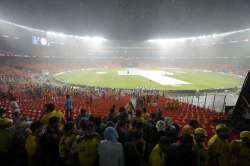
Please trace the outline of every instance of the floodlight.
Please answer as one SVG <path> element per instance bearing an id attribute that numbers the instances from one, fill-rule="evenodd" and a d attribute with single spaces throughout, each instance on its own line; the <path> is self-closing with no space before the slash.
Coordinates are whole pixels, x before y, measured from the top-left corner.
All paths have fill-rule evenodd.
<path id="1" fill-rule="evenodd" d="M 80 37 L 80 39 L 86 41 L 90 41 L 91 39 L 91 37 L 87 36 L 82 36 L 84 37 Z"/>
<path id="2" fill-rule="evenodd" d="M 105 40 L 106 42 L 106 39 L 102 37 L 96 36 L 92 37 L 88 36 L 83 36 L 85 37 L 80 37 L 80 39 L 86 42 L 89 42 L 93 44 L 94 45 L 98 45 L 104 42 Z"/>
<path id="3" fill-rule="evenodd" d="M 57 37 L 58 36 L 63 38 L 67 36 L 66 35 L 62 33 L 57 33 Z M 70 37 L 72 35 L 67 35 Z"/>
<path id="4" fill-rule="evenodd" d="M 147 40 L 147 42 L 154 43 L 162 44 L 163 43 L 171 42 L 184 41 L 189 40 L 194 41 L 198 39 L 201 40 L 212 39 L 216 39 L 218 37 L 223 37 L 237 33 L 247 32 L 250 31 L 250 28 L 246 28 L 248 29 L 242 29 L 242 30 L 226 32 L 217 34 L 213 34 L 203 35 L 190 37 L 172 38 L 164 38 L 166 39 L 162 38 L 154 39 Z"/>
<path id="5" fill-rule="evenodd" d="M 48 31 L 46 33 L 47 35 L 51 35 L 56 36 L 58 34 L 56 32 Z"/>
<path id="6" fill-rule="evenodd" d="M 9 37 L 8 35 L 2 35 L 2 37 L 6 38 L 10 38 Z"/>
<path id="7" fill-rule="evenodd" d="M 102 37 L 95 36 L 94 38 L 93 36 L 91 40 L 96 43 L 101 43 L 105 41 L 106 41 L 106 39 Z"/>

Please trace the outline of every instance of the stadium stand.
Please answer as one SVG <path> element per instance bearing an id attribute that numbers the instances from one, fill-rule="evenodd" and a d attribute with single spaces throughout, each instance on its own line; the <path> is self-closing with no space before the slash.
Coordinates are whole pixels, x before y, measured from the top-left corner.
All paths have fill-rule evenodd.
<path id="1" fill-rule="evenodd" d="M 172 0 L 166 1 L 112 1 L 100 3 L 96 1 L 45 1 L 26 1 L 1 2 L 0 36 L 0 166 L 194 166 L 250 166 L 250 99 L 250 71 L 240 94 L 241 82 L 249 70 L 250 57 L 249 52 L 249 19 L 249 6 L 246 2 L 241 4 L 237 1 L 205 1 L 193 2 Z M 111 81 L 112 85 L 106 85 L 82 83 L 81 77 L 88 81 L 90 75 L 97 76 L 96 82 L 101 82 L 102 76 L 109 78 L 116 70 L 117 74 Z M 115 84 L 129 84 L 122 80 L 118 83 L 118 77 L 127 77 L 132 80 L 130 76 L 138 78 L 138 85 L 113 88 Z M 75 70 L 80 79 L 75 82 L 63 80 L 63 74 L 73 77 Z M 232 77 L 234 84 L 223 84 Z M 174 72 L 168 72 L 166 68 L 179 68 Z M 234 108 L 233 112 L 226 111 L 225 107 Z M 235 108 L 233 101 L 239 97 Z M 214 74 L 226 76 L 220 79 Z M 82 76 L 78 71 L 88 73 Z M 107 35 L 107 39 L 97 34 Z M 203 80 L 193 84 L 196 79 Z M 23 22 L 34 26 L 22 25 Z M 205 73 L 212 74 L 210 79 Z M 11 18 L 8 22 L 2 18 Z M 180 78 L 188 76 L 189 80 Z M 210 83 L 219 85 L 205 85 Z M 89 70 L 95 69 L 92 74 Z M 154 36 L 159 38 L 149 39 Z"/>
<path id="2" fill-rule="evenodd" d="M 230 140 L 239 139 L 239 134 L 230 129 L 230 137 L 225 138 L 220 135 L 221 130 L 228 133 L 229 129 L 221 124 L 217 125 L 218 121 L 224 121 L 230 118 L 228 114 L 182 102 L 162 96 L 157 93 L 149 95 L 143 91 L 139 92 L 134 90 L 124 92 L 110 89 L 102 89 L 90 88 L 80 89 L 64 86 L 59 87 L 48 84 L 39 84 L 38 80 L 32 79 L 33 75 L 31 71 L 38 72 L 42 70 L 47 70 L 51 72 L 56 72 L 67 69 L 80 68 L 84 66 L 73 64 L 32 64 L 34 65 L 10 66 L 1 66 L 0 69 L 5 74 L 0 76 L 0 90 L 1 94 L 0 98 L 1 118 L 1 122 L 2 130 L 6 130 L 11 126 L 15 127 L 14 131 L 18 130 L 18 125 L 27 123 L 32 125 L 21 125 L 21 128 L 29 129 L 26 135 L 22 134 L 25 138 L 21 140 L 23 147 L 19 145 L 23 153 L 19 154 L 13 153 L 17 156 L 15 161 L 10 162 L 9 158 L 4 159 L 14 165 L 12 162 L 19 161 L 21 165 L 31 165 L 39 161 L 43 158 L 41 165 L 77 165 L 74 161 L 78 161 L 83 165 L 89 158 L 73 147 L 89 146 L 91 150 L 91 145 L 85 144 L 86 139 L 82 133 L 89 132 L 93 135 L 93 131 L 99 132 L 96 136 L 97 140 L 104 139 L 121 143 L 125 154 L 117 157 L 126 159 L 123 164 L 128 164 L 133 157 L 129 155 L 141 149 L 131 149 L 131 143 L 136 143 L 143 141 L 145 148 L 141 154 L 135 158 L 135 162 L 139 162 L 143 165 L 149 164 L 154 165 L 160 161 L 154 158 L 159 154 L 156 151 L 163 148 L 161 144 L 166 144 L 168 151 L 163 153 L 174 155 L 171 149 L 175 151 L 179 151 L 177 147 L 168 143 L 168 138 L 170 142 L 179 142 L 178 146 L 184 146 L 183 143 L 188 140 L 188 136 L 194 137 L 195 143 L 192 148 L 196 148 L 199 139 L 195 140 L 198 135 L 205 137 L 200 147 L 207 156 L 211 156 L 209 160 L 203 161 L 206 163 L 214 163 L 211 153 L 220 153 L 220 149 L 212 149 L 216 139 L 221 139 Z M 30 152 L 32 145 L 31 139 L 34 125 L 38 125 L 41 122 L 48 123 L 43 126 L 46 127 L 45 133 L 41 133 L 41 137 L 37 135 L 35 136 L 42 139 L 35 144 L 40 145 L 49 144 L 51 140 L 49 135 L 56 131 L 50 129 L 58 116 L 64 119 L 65 107 L 65 97 L 67 93 L 73 98 L 73 119 L 65 119 L 66 122 L 62 123 L 64 130 L 58 129 L 57 145 L 53 145 L 58 154 L 50 154 L 46 157 L 38 153 L 38 147 L 32 147 L 36 151 Z M 61 132 L 70 130 L 71 136 L 76 136 L 64 151 L 69 155 L 62 157 L 61 150 L 61 142 L 68 137 Z M 14 96 L 21 112 L 18 115 L 12 110 L 11 103 Z M 130 106 L 130 101 L 135 97 L 138 101 L 134 108 Z M 68 128 L 72 122 L 81 127 L 78 132 L 73 127 Z M 71 151 L 79 155 L 73 161 L 69 158 Z M 47 153 L 53 147 L 47 149 L 41 148 L 42 153 Z M 93 155 L 103 155 L 99 148 Z M 14 150 L 9 145 L 4 149 L 10 152 Z M 118 132 L 119 137 L 105 135 L 106 132 L 112 135 Z M 48 110 L 49 105 L 53 104 L 56 107 L 52 110 Z M 193 121 L 197 122 L 197 127 L 192 127 L 191 123 Z M 189 161 L 190 162 L 200 159 L 199 155 Z M 227 158 L 220 157 L 220 162 L 224 162 Z M 233 141 L 232 146 L 237 146 L 238 142 Z M 1 151 L 2 157 L 9 153 Z M 87 110 L 83 116 L 80 110 Z M 224 145 L 228 148 L 231 146 L 228 142 Z M 103 126 L 109 126 L 105 130 L 100 128 Z M 170 128 L 174 129 L 174 137 L 171 132 Z M 27 160 L 21 160 L 23 154 Z M 18 135 L 16 135 L 11 139 L 15 140 Z M 208 151 L 202 146 L 208 146 Z M 92 162 L 98 162 L 94 158 Z M 163 162 L 168 163 L 171 159 Z M 62 115 L 57 113 L 62 111 Z M 35 154 L 38 158 L 33 158 Z M 143 114 L 140 110 L 144 110 Z M 123 125 L 124 121 L 127 125 Z M 194 150 L 194 154 L 198 152 Z M 102 141 L 99 146 L 102 146 Z M 13 119 L 13 123 L 10 119 Z M 160 144 L 157 144 L 158 140 Z M 114 65 L 109 66 L 114 67 Z"/>
<path id="3" fill-rule="evenodd" d="M 56 73 L 70 70 L 86 68 L 96 68 L 115 69 L 130 66 L 137 66 L 141 68 L 174 68 L 197 69 L 236 74 L 243 76 L 249 67 L 248 62 L 241 66 L 235 63 L 234 58 L 228 60 L 214 61 L 212 56 L 207 63 L 206 59 L 198 58 L 196 60 L 182 59 L 173 63 L 167 59 L 161 60 L 155 60 L 151 57 L 135 59 L 131 57 L 121 58 L 108 59 L 82 59 L 80 64 L 78 58 L 69 59 L 59 55 L 55 57 L 47 57 L 45 52 L 33 57 L 24 55 L 20 55 L 7 51 L 0 51 L 0 58 L 0 160 L 5 165 L 31 165 L 71 166 L 86 165 L 92 166 L 99 165 L 127 165 L 154 166 L 177 165 L 207 166 L 218 165 L 222 166 L 235 165 L 248 166 L 250 158 L 249 145 L 250 136 L 249 131 L 238 131 L 227 123 L 230 119 L 230 114 L 226 112 L 217 112 L 211 108 L 206 108 L 167 97 L 158 91 L 149 92 L 142 90 L 128 90 L 110 89 L 84 86 L 79 88 L 58 84 L 48 79 L 41 79 L 44 73 Z M 65 105 L 66 95 L 70 95 L 73 102 L 72 117 L 67 119 Z M 105 158 L 113 158 L 114 160 L 108 162 Z M 133 100 L 137 101 L 135 105 L 131 104 Z M 109 146 L 116 150 L 110 150 Z"/>

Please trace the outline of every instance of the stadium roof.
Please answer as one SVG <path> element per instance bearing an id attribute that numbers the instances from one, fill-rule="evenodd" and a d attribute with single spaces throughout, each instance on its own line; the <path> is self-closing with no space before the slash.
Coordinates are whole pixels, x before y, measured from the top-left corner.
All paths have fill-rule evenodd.
<path id="1" fill-rule="evenodd" d="M 40 1 L 34 0 L 26 0 L 21 2 L 17 0 L 0 0 L 0 15 L 2 19 L 31 27 L 48 31 L 53 31 L 82 36 L 88 35 L 95 36 L 103 36 L 108 39 L 141 40 L 146 40 L 152 38 L 170 38 L 196 36 L 232 31 L 250 27 L 250 0 L 159 0 L 69 0 L 44 0 Z"/>

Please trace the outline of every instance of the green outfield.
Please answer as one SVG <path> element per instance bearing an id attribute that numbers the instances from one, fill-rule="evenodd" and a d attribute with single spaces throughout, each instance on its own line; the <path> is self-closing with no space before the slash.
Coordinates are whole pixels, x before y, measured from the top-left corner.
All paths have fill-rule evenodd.
<path id="1" fill-rule="evenodd" d="M 90 69 L 88 70 L 76 70 L 68 72 L 65 72 L 54 75 L 54 78 L 58 81 L 71 84 L 92 86 L 110 88 L 115 88 L 132 89 L 142 87 L 149 89 L 166 90 L 189 90 L 214 89 L 231 88 L 242 85 L 243 80 L 238 76 L 221 73 L 212 72 L 199 70 L 177 69 L 156 69 L 163 71 L 172 73 L 172 75 L 168 75 L 168 77 L 187 82 L 190 84 L 182 85 L 162 85 L 143 76 L 137 75 L 119 75 L 118 72 L 120 70 L 125 70 L 123 69 Z M 150 70 L 154 71 L 153 69 Z"/>

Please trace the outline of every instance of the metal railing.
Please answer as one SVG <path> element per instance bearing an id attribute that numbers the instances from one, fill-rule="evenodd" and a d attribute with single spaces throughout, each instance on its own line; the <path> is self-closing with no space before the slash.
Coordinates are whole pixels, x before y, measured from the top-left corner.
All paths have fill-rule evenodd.
<path id="1" fill-rule="evenodd" d="M 203 92 L 205 93 L 187 94 L 179 94 L 175 96 L 173 95 L 167 97 L 174 99 L 175 99 L 181 102 L 187 103 L 201 107 L 206 108 L 213 110 L 214 110 L 217 112 L 224 112 L 225 110 L 225 106 L 235 106 L 236 103 L 239 96 L 237 92 L 233 92 L 217 93 L 209 93 Z"/>

